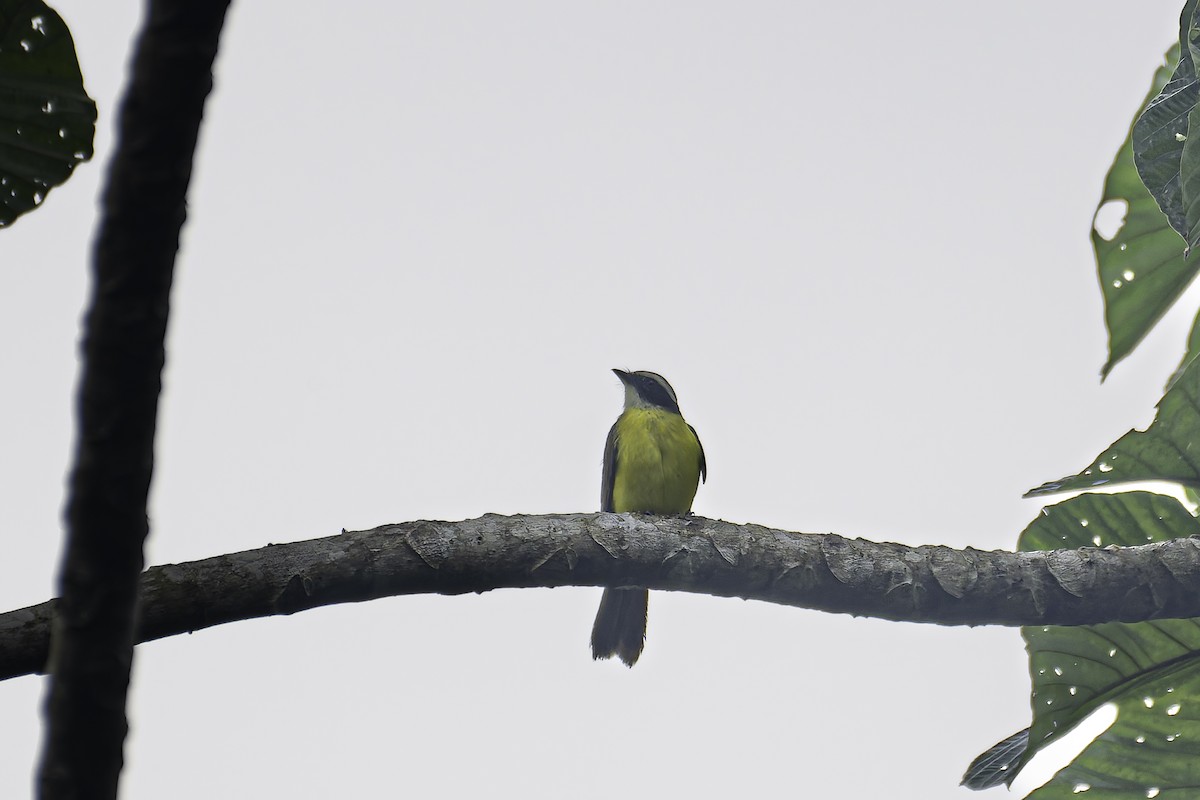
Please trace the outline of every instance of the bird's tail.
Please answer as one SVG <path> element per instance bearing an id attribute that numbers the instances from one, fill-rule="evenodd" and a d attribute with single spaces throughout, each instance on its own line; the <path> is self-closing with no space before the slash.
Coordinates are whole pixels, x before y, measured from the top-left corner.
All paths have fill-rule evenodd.
<path id="1" fill-rule="evenodd" d="M 591 641 L 593 659 L 602 659 L 616 656 L 630 668 L 635 664 L 642 651 L 645 639 L 648 603 L 648 591 L 644 589 L 605 589 L 593 626 Z"/>

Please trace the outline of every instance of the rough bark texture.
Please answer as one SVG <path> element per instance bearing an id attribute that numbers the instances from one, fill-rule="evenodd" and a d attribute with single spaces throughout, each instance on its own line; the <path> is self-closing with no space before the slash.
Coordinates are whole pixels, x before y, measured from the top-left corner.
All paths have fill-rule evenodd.
<path id="1" fill-rule="evenodd" d="M 1106 621 L 1200 616 L 1200 539 L 1186 539 L 1129 548 L 1023 552 L 960 550 L 937 546 L 913 547 L 826 535 L 796 533 L 694 517 L 682 518 L 603 513 L 537 516 L 489 516 L 461 522 L 418 521 L 148 569 L 142 577 L 142 615 L 135 639 L 142 642 L 247 618 L 291 613 L 319 606 L 416 593 L 456 594 L 511 587 L 628 586 L 706 593 L 886 619 L 957 625 L 1091 624 Z M 0 679 L 44 669 L 54 601 L 0 615 Z"/>
<path id="2" fill-rule="evenodd" d="M 38 777 L 38 794 L 44 799 L 115 798 L 127 725 L 124 711 L 134 642 L 135 607 L 143 563 L 142 546 L 147 533 L 146 500 L 152 472 L 154 435 L 172 275 L 203 104 L 212 86 L 211 69 L 228 0 L 151 0 L 133 59 L 128 89 L 119 114 L 117 144 L 101 203 L 101 216 L 93 259 L 92 298 L 84 326 L 82 378 L 78 400 L 79 428 L 66 512 L 67 538 L 49 669 L 52 675 L 46 706 L 47 730 Z M 41 632 L 44 653 L 49 627 Z"/>

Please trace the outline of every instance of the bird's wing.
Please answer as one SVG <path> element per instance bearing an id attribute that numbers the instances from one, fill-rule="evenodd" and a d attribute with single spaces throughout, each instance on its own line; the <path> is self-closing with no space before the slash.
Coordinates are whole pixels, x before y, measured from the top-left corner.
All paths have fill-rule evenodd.
<path id="1" fill-rule="evenodd" d="M 613 493 L 616 469 L 617 449 L 617 426 L 615 422 L 608 434 L 604 450 L 601 493 L 601 511 L 610 512 L 614 511 L 613 504 Z"/>
<path id="2" fill-rule="evenodd" d="M 706 481 L 706 460 L 702 444 L 694 427 L 689 424 L 688 426 L 690 430 L 695 438 L 700 449 L 700 474 L 702 483 Z"/>

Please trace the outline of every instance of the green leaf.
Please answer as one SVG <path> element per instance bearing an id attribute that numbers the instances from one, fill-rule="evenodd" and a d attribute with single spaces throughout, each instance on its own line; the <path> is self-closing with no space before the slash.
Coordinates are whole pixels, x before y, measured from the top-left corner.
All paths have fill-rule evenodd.
<path id="1" fill-rule="evenodd" d="M 1174 482 L 1186 487 L 1200 488 L 1200 360 L 1193 360 L 1160 400 L 1155 420 L 1143 433 L 1132 429 L 1104 451 L 1100 457 L 1081 473 L 1044 484 L 1026 493 L 1026 497 L 1041 496 L 1064 491 L 1083 490 L 1129 482 L 1156 480 Z"/>
<path id="2" fill-rule="evenodd" d="M 1192 658 L 1175 669 L 1165 667 L 1112 700 L 1118 709 L 1118 720 L 1070 764 L 1042 787 L 1028 795 L 1028 800 L 1078 800 L 1085 798 L 1112 800 L 1145 800 L 1150 797 L 1160 800 L 1195 800 L 1200 782 L 1200 716 L 1196 713 L 1200 704 L 1200 671 Z"/>
<path id="3" fill-rule="evenodd" d="M 1109 335 L 1109 357 L 1101 372 L 1106 377 L 1115 364 L 1129 354 L 1185 290 L 1200 267 L 1200 252 L 1183 257 L 1184 243 L 1173 229 L 1139 175 L 1135 163 L 1132 128 L 1107 174 L 1097 216 L 1117 205 L 1124 205 L 1125 221 L 1111 239 L 1106 239 L 1093 227 L 1091 234 L 1105 306 L 1105 320 Z M 1179 45 L 1175 44 L 1167 51 L 1163 65 L 1156 72 L 1142 110 L 1155 100 L 1179 62 Z"/>
<path id="4" fill-rule="evenodd" d="M 1200 98 L 1200 83 L 1195 76 L 1195 65 L 1200 59 L 1200 31 L 1197 27 L 1197 8 L 1193 2 L 1191 17 L 1185 17 L 1187 24 L 1186 30 L 1181 22 L 1181 45 L 1186 47 L 1193 70 L 1192 106 L 1187 116 L 1187 134 L 1184 139 L 1180 169 L 1182 201 L 1186 227 L 1184 233 L 1189 249 L 1200 241 L 1200 109 L 1195 105 Z"/>
<path id="5" fill-rule="evenodd" d="M 0 0 L 0 227 L 9 225 L 20 215 L 40 205 L 50 189 L 66 181 L 77 163 L 91 159 L 97 107 L 86 93 L 70 32 L 59 15 L 39 0 Z"/>
<path id="6" fill-rule="evenodd" d="M 1167 391 L 1175 384 L 1184 373 L 1186 369 L 1200 352 L 1200 314 L 1194 321 L 1188 339 L 1187 350 L 1179 365 L 1167 382 Z M 1200 500 L 1199 495 L 1196 500 Z"/>
<path id="7" fill-rule="evenodd" d="M 1008 737 L 990 748 L 974 760 L 964 774 L 961 785 L 973 790 L 980 790 L 1008 783 L 1016 774 L 1015 766 L 1022 762 L 1027 751 L 1030 732 L 1027 728 Z"/>
<path id="8" fill-rule="evenodd" d="M 1188 118 L 1200 97 L 1200 81 L 1197 77 L 1191 49 L 1189 35 L 1198 0 L 1188 0 L 1181 14 L 1177 65 L 1169 81 L 1146 106 L 1133 125 L 1132 140 L 1136 166 L 1144 183 L 1174 230 L 1182 237 L 1187 237 L 1188 228 L 1182 188 L 1181 167 L 1188 130 Z"/>
<path id="9" fill-rule="evenodd" d="M 1030 655 L 1033 719 L 1026 759 L 1106 702 L 1118 706 L 1118 721 L 1042 788 L 1029 795 L 1036 800 L 1075 796 L 1087 786 L 1087 797 L 1143 799 L 1155 788 L 1159 797 L 1173 797 L 1170 790 L 1200 787 L 1200 619 L 1172 619 L 1133 623 L 1111 623 L 1080 627 L 1040 626 L 1021 629 Z M 1086 494 L 1049 507 L 1020 535 L 1019 550 L 1041 550 L 1095 546 L 1127 546 L 1200 534 L 1200 523 L 1176 499 L 1147 492 L 1131 492 L 1112 495 Z"/>

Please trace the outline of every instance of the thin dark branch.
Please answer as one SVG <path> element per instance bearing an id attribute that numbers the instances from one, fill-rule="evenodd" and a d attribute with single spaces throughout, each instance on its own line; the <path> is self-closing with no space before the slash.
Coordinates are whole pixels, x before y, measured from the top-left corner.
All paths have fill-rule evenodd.
<path id="1" fill-rule="evenodd" d="M 124 710 L 133 650 L 135 606 L 147 532 L 146 499 L 152 474 L 154 437 L 171 282 L 203 104 L 212 87 L 211 69 L 229 0 L 151 0 L 135 50 L 128 87 L 119 114 L 117 144 L 101 203 L 102 210 L 93 259 L 92 298 L 83 333 L 83 370 L 79 393 L 77 445 L 66 510 L 67 538 L 54 631 L 45 743 L 38 775 L 38 794 L 44 799 L 115 799 L 127 726 Z"/>
<path id="2" fill-rule="evenodd" d="M 1200 539 L 1184 539 L 1135 547 L 1015 553 L 929 546 L 913 547 L 826 535 L 796 533 L 694 517 L 673 518 L 620 514 L 580 514 L 540 516 L 489 516 L 461 522 L 412 522 L 148 569 L 142 577 L 143 612 L 136 640 L 143 642 L 238 620 L 295 612 L 314 607 L 404 594 L 481 592 L 499 588 L 628 585 L 738 597 L 814 609 L 887 619 L 954 625 L 1065 625 L 1200 616 Z M 0 615 L 0 679 L 42 670 L 54 601 Z"/>

